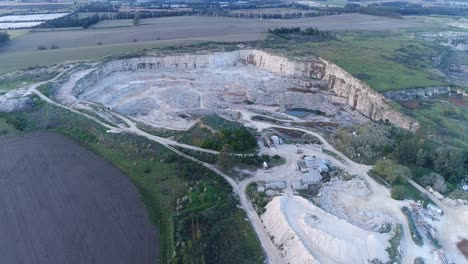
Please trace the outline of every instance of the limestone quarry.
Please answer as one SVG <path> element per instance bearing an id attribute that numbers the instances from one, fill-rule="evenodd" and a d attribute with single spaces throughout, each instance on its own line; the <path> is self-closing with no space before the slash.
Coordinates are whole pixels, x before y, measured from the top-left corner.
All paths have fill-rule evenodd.
<path id="1" fill-rule="evenodd" d="M 178 129 L 185 129 L 193 125 L 198 116 L 213 112 L 229 116 L 246 109 L 267 111 L 271 113 L 284 112 L 290 109 L 306 109 L 321 112 L 320 120 L 336 122 L 342 124 L 352 124 L 366 122 L 366 120 L 386 120 L 400 127 L 416 131 L 418 125 L 415 121 L 392 109 L 387 103 L 384 97 L 336 65 L 319 58 L 306 60 L 293 60 L 258 50 L 236 50 L 238 51 L 201 54 L 157 55 L 113 61 L 101 64 L 85 72 L 77 72 L 71 79 L 75 78 L 76 83 L 71 84 L 71 89 L 59 90 L 58 97 L 64 100 L 68 97 L 74 97 L 102 105 L 111 110 L 157 126 Z"/>

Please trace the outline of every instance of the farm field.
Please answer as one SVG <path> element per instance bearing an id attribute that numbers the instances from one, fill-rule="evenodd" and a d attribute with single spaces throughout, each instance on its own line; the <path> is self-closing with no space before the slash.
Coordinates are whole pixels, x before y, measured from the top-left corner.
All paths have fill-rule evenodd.
<path id="1" fill-rule="evenodd" d="M 7 263 L 156 263 L 158 252 L 158 244 L 156 231 L 139 197 L 137 190 L 124 174 L 104 160 L 71 140 L 59 134 L 50 132 L 35 132 L 24 135 L 0 137 L 0 164 L 0 202 L 1 206 L 0 239 L 0 263 Z"/>
<path id="2" fill-rule="evenodd" d="M 201 17 L 191 16 L 158 18 L 149 20 L 150 25 L 96 29 L 41 32 L 33 32 L 12 41 L 5 46 L 1 51 L 12 52 L 30 50 L 36 50 L 40 45 L 47 46 L 56 45 L 62 48 L 69 48 L 91 46 L 114 44 L 126 43 L 136 41 L 141 42 L 148 41 L 199 37 L 198 38 L 218 36 L 221 41 L 224 35 L 255 33 L 265 33 L 269 28 L 280 27 L 317 27 L 323 30 L 386 30 L 418 26 L 423 24 L 412 20 L 401 20 L 357 14 L 347 14 L 343 15 L 297 19 L 279 20 L 259 20 L 219 17 Z M 124 21 L 110 21 L 121 25 Z M 145 25 L 145 19 L 140 22 Z M 244 41 L 241 37 L 238 41 Z"/>
<path id="3" fill-rule="evenodd" d="M 69 13 L 55 13 L 53 14 L 43 14 L 23 15 L 9 15 L 0 17 L 0 22 L 18 22 L 37 21 L 43 21 L 50 20 L 64 16 L 68 14 Z"/>
<path id="4" fill-rule="evenodd" d="M 255 41 L 263 38 L 265 33 L 250 33 L 245 34 L 233 34 L 218 36 L 174 39 L 168 40 L 161 40 L 142 42 L 133 42 L 118 44 L 62 49 L 36 50 L 6 53 L 0 53 L 0 74 L 9 72 L 37 65 L 51 65 L 67 61 L 93 59 L 117 53 L 125 52 L 133 50 L 170 47 L 175 46 L 205 42 L 223 42 L 230 43 L 241 41 Z"/>
<path id="5" fill-rule="evenodd" d="M 0 74 L 36 65 L 51 65 L 69 60 L 93 59 L 116 53 L 140 49 L 154 48 L 205 42 L 248 42 L 262 40 L 267 36 L 266 32 L 269 28 L 287 26 L 318 27 L 325 30 L 381 30 L 405 27 L 422 27 L 424 23 L 411 20 L 401 20 L 357 14 L 342 15 L 301 19 L 275 20 L 240 19 L 221 17 L 216 18 L 208 17 L 173 17 L 146 19 L 141 20 L 142 25 L 136 26 L 125 26 L 133 22 L 125 20 L 102 21 L 95 26 L 100 28 L 83 30 L 79 29 L 34 32 L 15 34 L 12 41 L 0 48 Z M 38 50 L 39 45 L 47 49 L 56 45 L 59 49 L 47 50 Z M 115 25 L 119 27 L 106 28 Z"/>

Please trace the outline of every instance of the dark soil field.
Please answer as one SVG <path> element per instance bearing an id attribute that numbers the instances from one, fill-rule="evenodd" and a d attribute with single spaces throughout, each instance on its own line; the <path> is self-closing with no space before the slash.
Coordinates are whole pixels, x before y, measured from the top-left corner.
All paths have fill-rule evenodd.
<path id="1" fill-rule="evenodd" d="M 137 190 L 124 173 L 114 167 L 103 159 L 62 135 L 50 132 L 36 132 L 25 135 L 0 137 L 0 263 L 128 263 L 156 263 L 158 254 L 157 234 L 140 200 Z"/>

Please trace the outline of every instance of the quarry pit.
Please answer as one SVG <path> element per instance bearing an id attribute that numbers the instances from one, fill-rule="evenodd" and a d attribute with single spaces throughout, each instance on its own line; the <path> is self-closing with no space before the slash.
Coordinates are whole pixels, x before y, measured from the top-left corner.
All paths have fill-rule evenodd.
<path id="1" fill-rule="evenodd" d="M 293 120 L 298 118 L 285 114 L 291 110 L 299 109 L 307 111 L 307 117 L 301 118 L 310 121 L 330 122 L 342 125 L 352 125 L 374 120 L 385 120 L 406 129 L 415 130 L 419 127 L 416 122 L 392 109 L 387 104 L 385 98 L 339 67 L 320 58 L 297 60 L 271 54 L 264 51 L 243 49 L 234 51 L 192 54 L 150 55 L 143 57 L 123 59 L 102 63 L 91 69 L 74 72 L 69 79 L 58 91 L 56 96 L 58 100 L 66 103 L 89 102 L 103 106 L 108 109 L 152 126 L 174 129 L 187 129 L 195 123 L 198 117 L 208 114 L 216 113 L 236 120 L 245 112 Z"/>

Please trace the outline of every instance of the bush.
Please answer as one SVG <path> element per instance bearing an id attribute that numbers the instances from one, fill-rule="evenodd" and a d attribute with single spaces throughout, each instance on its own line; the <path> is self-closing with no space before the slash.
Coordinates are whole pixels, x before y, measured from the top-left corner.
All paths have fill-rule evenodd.
<path id="1" fill-rule="evenodd" d="M 10 38 L 8 33 L 4 32 L 0 32 L 0 43 L 8 41 L 9 39 Z"/>
<path id="2" fill-rule="evenodd" d="M 422 185 L 423 187 L 428 186 L 430 186 L 435 190 L 441 193 L 445 193 L 447 190 L 447 184 L 445 183 L 445 179 L 439 174 L 432 172 L 432 173 L 422 176 L 419 180 L 418 178 L 418 183 Z"/>
<path id="3" fill-rule="evenodd" d="M 404 200 L 407 195 L 408 195 L 409 191 L 409 190 L 406 186 L 400 185 L 396 185 L 392 187 L 391 192 L 391 197 L 396 200 Z"/>
<path id="4" fill-rule="evenodd" d="M 393 151 L 397 143 L 397 140 L 400 136 L 404 132 L 400 129 L 388 124 L 371 123 L 367 123 L 362 125 L 351 128 L 342 128 L 333 135 L 332 141 L 336 147 L 351 159 L 361 163 L 372 164 L 385 156 L 389 156 Z"/>
<path id="5" fill-rule="evenodd" d="M 395 161 L 387 159 L 382 159 L 377 162 L 371 171 L 373 172 L 381 177 L 390 184 L 393 185 L 400 183 L 405 182 L 407 178 L 411 178 L 411 172 L 409 168 L 405 166 L 396 163 Z"/>

